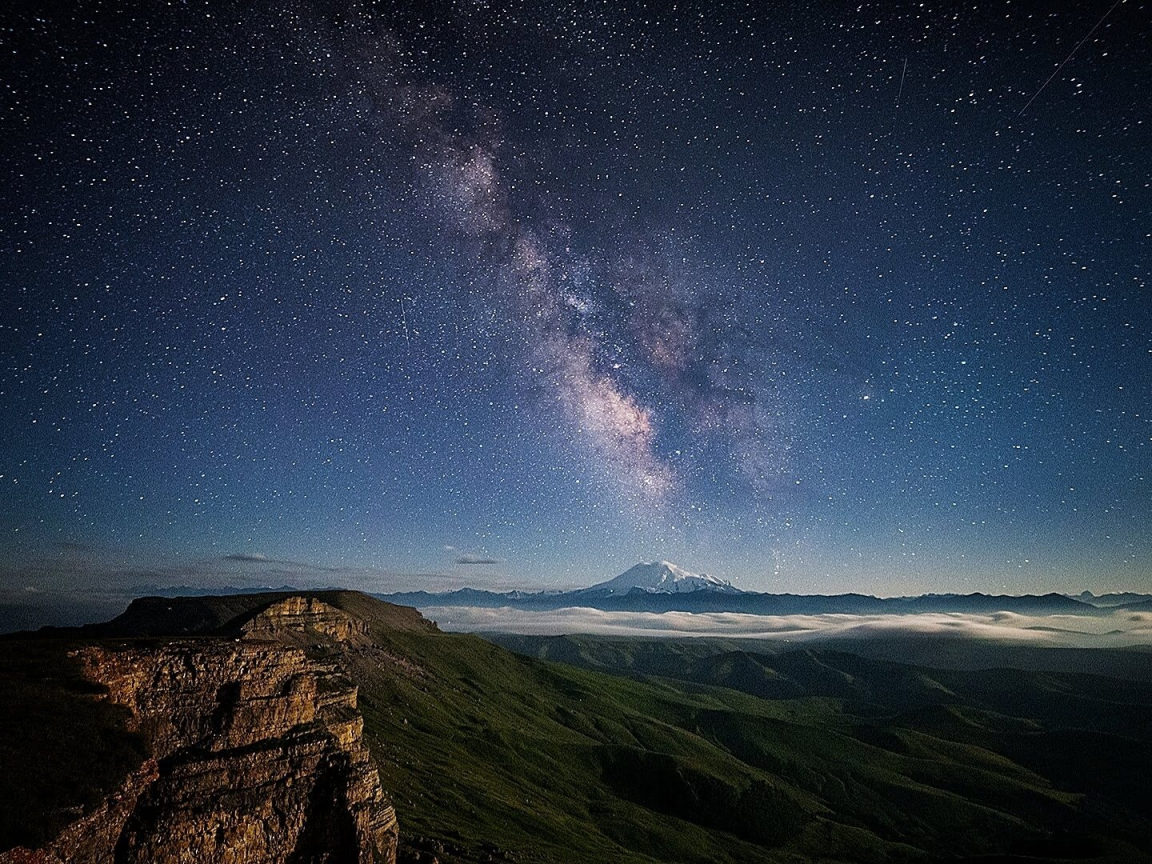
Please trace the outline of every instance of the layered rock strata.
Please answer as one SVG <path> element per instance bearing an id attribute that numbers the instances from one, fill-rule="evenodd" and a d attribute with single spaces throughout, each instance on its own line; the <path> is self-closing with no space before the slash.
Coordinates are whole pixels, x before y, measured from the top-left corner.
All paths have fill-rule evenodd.
<path id="1" fill-rule="evenodd" d="M 361 737 L 363 723 L 356 707 L 356 688 L 335 663 L 311 657 L 306 643 L 367 639 L 363 622 L 313 598 L 293 597 L 263 611 L 246 624 L 241 640 L 210 639 L 78 649 L 77 655 L 88 677 L 108 688 L 108 699 L 128 709 L 135 727 L 147 738 L 152 756 L 102 805 L 65 828 L 47 850 L 17 850 L 0 855 L 0 862 L 24 861 L 133 864 L 192 862 L 299 864 L 306 862 L 374 864 L 395 862 L 398 824 Z"/>
<path id="2" fill-rule="evenodd" d="M 367 624 L 361 619 L 348 614 L 314 597 L 292 596 L 268 606 L 241 626 L 243 638 L 251 640 L 289 641 L 307 644 L 318 642 L 331 641 L 348 644 L 364 644 L 370 640 Z"/>

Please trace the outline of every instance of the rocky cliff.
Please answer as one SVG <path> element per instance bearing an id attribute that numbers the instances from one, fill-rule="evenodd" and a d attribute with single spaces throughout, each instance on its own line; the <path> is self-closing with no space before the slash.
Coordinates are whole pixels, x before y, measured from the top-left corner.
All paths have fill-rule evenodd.
<path id="1" fill-rule="evenodd" d="M 234 638 L 183 638 L 173 641 L 143 640 L 85 645 L 73 652 L 89 679 L 107 688 L 106 699 L 129 710 L 132 724 L 146 739 L 151 757 L 127 777 L 117 792 L 67 826 L 47 848 L 0 853 L 0 862 L 192 862 L 283 862 L 289 864 L 308 862 L 395 862 L 398 825 L 363 741 L 356 687 L 340 666 L 341 653 L 370 639 L 365 622 L 314 597 L 291 596 L 245 614 Z"/>

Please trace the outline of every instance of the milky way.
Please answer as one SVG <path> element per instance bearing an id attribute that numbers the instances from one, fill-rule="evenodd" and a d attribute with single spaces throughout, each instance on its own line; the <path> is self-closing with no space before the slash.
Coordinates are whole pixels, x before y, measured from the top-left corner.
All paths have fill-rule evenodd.
<path id="1" fill-rule="evenodd" d="M 5 587 L 46 589 L 97 580 L 216 576 L 249 562 L 294 561 L 321 573 L 439 574 L 480 584 L 542 586 L 598 582 L 640 559 L 671 558 L 753 589 L 826 591 L 1013 590 L 1152 587 L 1149 400 L 1152 395 L 1152 305 L 1148 304 L 1152 62 L 1147 5 L 1131 0 L 1072 8 L 1038 3 L 728 4 L 478 3 L 81 5 L 14 4 L 3 17 L 3 313 L 0 318 L 0 546 Z"/>

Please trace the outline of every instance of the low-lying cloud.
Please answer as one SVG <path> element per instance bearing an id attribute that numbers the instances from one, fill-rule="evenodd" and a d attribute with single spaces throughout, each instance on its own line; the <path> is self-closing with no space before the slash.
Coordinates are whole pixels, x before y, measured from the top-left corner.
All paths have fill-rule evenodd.
<path id="1" fill-rule="evenodd" d="M 1030 616 L 1007 612 L 985 614 L 941 613 L 861 615 L 855 614 L 784 615 L 776 616 L 729 612 L 627 612 L 575 607 L 540 612 L 513 608 L 431 607 L 421 610 L 427 617 L 434 618 L 443 630 L 469 632 L 501 632 L 531 635 L 587 634 L 605 636 L 690 637 L 731 637 L 794 641 L 873 638 L 887 636 L 930 636 L 989 640 L 1041 646 L 1118 647 L 1152 644 L 1152 613 L 1119 610 L 1105 615 L 1060 615 Z"/>

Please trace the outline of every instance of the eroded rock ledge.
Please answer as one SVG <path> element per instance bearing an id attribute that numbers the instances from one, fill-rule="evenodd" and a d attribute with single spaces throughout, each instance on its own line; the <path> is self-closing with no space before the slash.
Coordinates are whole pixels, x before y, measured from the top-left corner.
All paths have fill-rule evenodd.
<path id="1" fill-rule="evenodd" d="M 108 699 L 127 708 L 150 745 L 151 758 L 99 807 L 67 826 L 48 848 L 0 853 L 0 862 L 55 861 L 130 864 L 177 862 L 283 862 L 289 864 L 308 862 L 395 862 L 398 824 L 361 737 L 363 723 L 356 707 L 356 688 L 336 664 L 314 658 L 304 646 L 315 641 L 354 642 L 368 638 L 363 622 L 314 598 L 290 597 L 265 609 L 246 623 L 240 640 L 207 639 L 85 647 L 76 653 L 89 678 L 108 687 Z"/>

